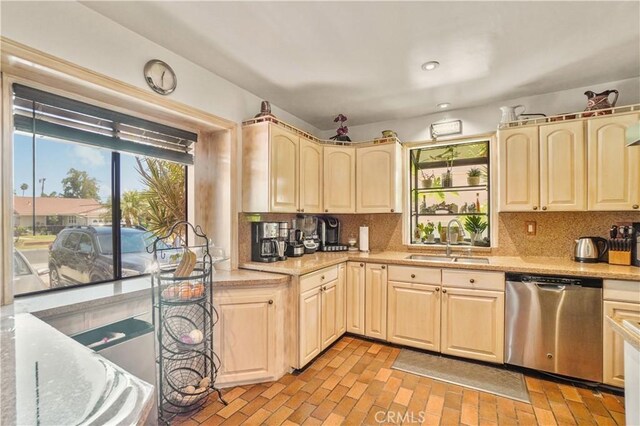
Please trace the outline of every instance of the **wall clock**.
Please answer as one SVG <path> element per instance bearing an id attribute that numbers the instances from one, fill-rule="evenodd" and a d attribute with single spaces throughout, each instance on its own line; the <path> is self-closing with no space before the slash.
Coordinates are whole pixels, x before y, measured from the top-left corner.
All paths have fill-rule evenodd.
<path id="1" fill-rule="evenodd" d="M 145 80 L 151 89 L 162 95 L 168 95 L 174 91 L 177 85 L 177 79 L 174 71 L 168 64 L 158 59 L 147 61 L 144 68 L 144 74 Z"/>

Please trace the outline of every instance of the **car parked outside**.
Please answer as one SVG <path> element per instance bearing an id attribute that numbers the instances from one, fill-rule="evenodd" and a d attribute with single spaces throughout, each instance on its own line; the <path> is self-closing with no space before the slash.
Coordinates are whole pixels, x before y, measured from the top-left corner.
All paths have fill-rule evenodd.
<path id="1" fill-rule="evenodd" d="M 16 295 L 36 292 L 49 289 L 49 287 L 39 276 L 47 273 L 46 270 L 42 271 L 36 271 L 23 254 L 17 250 L 13 250 L 13 271 L 14 279 L 13 281 L 14 289 L 13 293 Z"/>
<path id="2" fill-rule="evenodd" d="M 50 284 L 52 288 L 73 285 L 99 282 L 113 280 L 113 260 L 112 227 L 77 226 L 65 228 L 58 234 L 49 251 L 49 264 Z M 142 228 L 135 228 L 121 227 L 121 245 L 122 277 L 129 277 L 149 273 L 153 262 L 153 256 L 147 249 L 155 239 L 154 234 Z M 170 248 L 164 244 L 162 248 Z"/>

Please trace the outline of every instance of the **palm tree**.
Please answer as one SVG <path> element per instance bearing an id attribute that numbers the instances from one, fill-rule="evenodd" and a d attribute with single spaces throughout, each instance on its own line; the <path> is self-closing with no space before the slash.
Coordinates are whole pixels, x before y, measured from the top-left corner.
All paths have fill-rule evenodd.
<path id="1" fill-rule="evenodd" d="M 20 188 L 22 191 L 22 196 L 24 196 L 24 192 L 29 188 L 29 185 L 26 183 L 22 183 L 24 184 L 21 184 Z"/>
<path id="2" fill-rule="evenodd" d="M 131 191 L 127 191 L 122 194 L 120 203 L 121 217 L 125 222 L 125 226 L 130 227 L 134 225 L 142 225 L 141 217 L 147 206 L 142 194 L 137 191 L 133 190 Z"/>

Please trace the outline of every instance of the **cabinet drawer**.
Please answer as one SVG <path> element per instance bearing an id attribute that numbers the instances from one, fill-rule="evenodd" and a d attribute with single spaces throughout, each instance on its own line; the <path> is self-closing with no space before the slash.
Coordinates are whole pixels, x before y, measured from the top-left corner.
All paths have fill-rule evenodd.
<path id="1" fill-rule="evenodd" d="M 640 303 L 640 281 L 605 280 L 603 281 L 603 298 L 606 300 L 618 301 L 634 303 Z"/>
<path id="2" fill-rule="evenodd" d="M 404 266 L 390 265 L 388 269 L 388 277 L 389 281 L 393 281 L 415 283 L 441 285 L 442 270 L 437 268 L 418 267 Z"/>
<path id="3" fill-rule="evenodd" d="M 300 293 L 304 292 L 337 279 L 338 275 L 338 265 L 329 267 L 301 276 L 300 281 Z"/>
<path id="4" fill-rule="evenodd" d="M 505 285 L 504 273 L 498 272 L 479 271 L 469 270 L 450 270 L 444 269 L 442 272 L 442 284 L 446 286 L 476 289 L 480 289 L 504 291 Z"/>

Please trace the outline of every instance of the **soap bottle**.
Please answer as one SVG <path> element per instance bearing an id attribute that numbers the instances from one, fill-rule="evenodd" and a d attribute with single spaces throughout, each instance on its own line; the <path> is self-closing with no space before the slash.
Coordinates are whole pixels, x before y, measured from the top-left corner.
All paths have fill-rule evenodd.
<path id="1" fill-rule="evenodd" d="M 480 213 L 480 208 L 479 193 L 476 193 L 476 204 L 475 202 L 476 212 Z"/>

